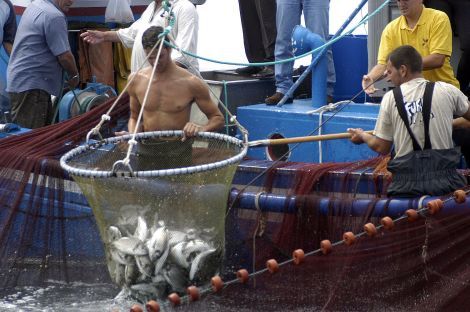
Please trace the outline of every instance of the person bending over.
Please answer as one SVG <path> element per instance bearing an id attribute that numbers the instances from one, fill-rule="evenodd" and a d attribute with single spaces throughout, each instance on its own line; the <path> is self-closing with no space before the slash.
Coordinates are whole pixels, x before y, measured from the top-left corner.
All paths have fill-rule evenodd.
<path id="1" fill-rule="evenodd" d="M 397 48 L 390 53 L 386 67 L 387 78 L 397 87 L 393 90 L 388 92 L 383 96 L 373 136 L 360 129 L 347 129 L 352 134 L 351 141 L 356 144 L 366 143 L 371 149 L 382 154 L 390 153 L 393 144 L 395 149 L 395 156 L 388 164 L 388 169 L 392 174 L 392 181 L 388 188 L 388 195 L 408 197 L 424 195 L 439 196 L 453 191 L 466 185 L 465 178 L 458 173 L 456 169 L 460 161 L 460 148 L 455 148 L 452 139 L 453 116 L 460 116 L 470 121 L 470 112 L 468 100 L 464 94 L 455 86 L 444 82 L 431 83 L 423 78 L 422 69 L 422 57 L 412 46 L 406 45 Z"/>

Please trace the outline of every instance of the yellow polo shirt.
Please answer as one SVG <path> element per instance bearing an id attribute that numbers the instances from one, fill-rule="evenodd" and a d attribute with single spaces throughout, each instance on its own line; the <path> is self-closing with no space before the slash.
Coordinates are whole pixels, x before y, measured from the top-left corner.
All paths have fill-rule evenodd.
<path id="1" fill-rule="evenodd" d="M 385 28 L 382 34 L 378 55 L 378 64 L 386 64 L 388 55 L 396 48 L 402 45 L 411 45 L 424 57 L 434 53 L 441 54 L 446 56 L 444 64 L 441 68 L 423 71 L 424 78 L 431 81 L 443 81 L 451 84 L 459 88 L 459 82 L 455 77 L 450 62 L 450 57 L 452 53 L 452 32 L 450 22 L 446 14 L 437 10 L 427 8 L 423 8 L 422 13 L 414 29 L 410 29 L 407 24 L 405 17 L 401 16 L 390 22 Z"/>

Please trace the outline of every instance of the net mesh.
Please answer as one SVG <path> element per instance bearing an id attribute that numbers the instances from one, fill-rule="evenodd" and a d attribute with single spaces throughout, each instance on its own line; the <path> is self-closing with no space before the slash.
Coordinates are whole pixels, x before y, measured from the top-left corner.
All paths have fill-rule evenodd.
<path id="1" fill-rule="evenodd" d="M 242 142 L 231 137 L 215 133 L 201 133 L 196 137 L 182 141 L 182 131 L 149 132 L 136 134 L 137 143 L 126 164 L 121 166 L 121 161 L 127 157 L 129 135 L 85 146 L 64 156 L 64 167 L 72 173 L 92 208 L 104 243 L 111 280 L 124 288 L 121 295 L 140 299 L 163 298 L 172 292 L 184 293 L 189 285 L 207 285 L 212 276 L 220 272 L 225 249 L 225 215 L 228 196 L 235 171 L 246 150 Z"/>
<path id="2" fill-rule="evenodd" d="M 84 140 L 89 129 L 98 122 L 101 115 L 112 105 L 109 101 L 91 112 L 62 123 L 34 130 L 19 136 L 14 135 L 0 140 L 0 226 L 0 289 L 24 285 L 42 285 L 48 280 L 93 282 L 110 280 L 104 272 L 106 268 L 103 258 L 102 243 L 96 240 L 98 232 L 93 215 L 86 201 L 81 197 L 77 186 L 59 166 L 59 157 Z M 101 131 L 104 136 L 112 134 L 117 128 L 120 120 L 128 118 L 128 99 L 123 98 L 118 104 L 111 116 L 115 122 L 108 123 Z"/>
<path id="3" fill-rule="evenodd" d="M 469 201 L 457 205 L 453 200 L 446 201 L 440 214 L 424 214 L 413 223 L 403 219 L 396 222 L 392 231 L 380 229 L 375 237 L 360 236 L 354 245 L 336 244 L 329 255 L 323 255 L 318 248 L 323 239 L 340 242 L 345 231 L 360 233 L 367 221 L 378 225 L 383 216 L 399 217 L 398 211 L 419 206 L 420 198 L 396 199 L 385 198 L 388 179 L 382 159 L 340 164 L 317 164 L 247 161 L 238 166 L 231 164 L 212 170 L 208 166 L 231 158 L 240 148 L 236 143 L 235 153 L 227 147 L 231 142 L 199 137 L 184 144 L 183 151 L 191 147 L 190 157 L 179 154 L 172 157 L 163 157 L 176 149 L 174 145 L 180 138 L 178 134 L 142 137 L 128 161 L 134 173 L 125 165 L 113 170 L 113 164 L 125 156 L 129 137 L 98 142 L 73 155 L 74 166 L 80 169 L 75 176 L 91 202 L 85 200 L 79 187 L 59 165 L 59 157 L 84 141 L 88 130 L 94 126 L 111 102 L 67 122 L 0 140 L 0 203 L 0 289 L 23 285 L 41 285 L 51 280 L 97 282 L 123 285 L 135 299 L 142 302 L 156 295 L 161 296 L 175 290 L 181 294 L 189 283 L 198 285 L 203 295 L 201 299 L 183 307 L 188 311 L 401 311 L 466 310 L 469 304 L 470 272 L 467 259 L 470 252 L 468 226 L 470 222 Z M 168 239 L 164 249 L 143 252 L 138 248 L 159 245 L 149 244 L 157 230 Z M 207 283 L 208 277 L 219 272 L 227 286 L 215 294 Z M 110 120 L 127 119 L 128 99 L 123 96 Z M 159 265 L 162 275 L 154 273 L 157 263 L 163 256 L 171 239 L 180 243 Z M 292 265 L 292 252 L 299 248 L 310 253 L 300 265 Z M 281 265 L 276 275 L 266 271 L 266 260 L 275 258 Z M 244 267 L 252 274 L 246 284 L 238 282 L 235 273 Z M 101 131 L 105 137 L 111 136 L 118 127 L 111 122 Z M 187 168 L 205 166 L 210 170 L 181 174 Z M 142 235 L 146 226 L 147 234 L 139 242 L 133 239 Z M 171 174 L 165 168 L 182 169 Z M 236 173 L 230 190 L 231 174 Z M 98 175 L 90 178 L 89 170 Z"/>

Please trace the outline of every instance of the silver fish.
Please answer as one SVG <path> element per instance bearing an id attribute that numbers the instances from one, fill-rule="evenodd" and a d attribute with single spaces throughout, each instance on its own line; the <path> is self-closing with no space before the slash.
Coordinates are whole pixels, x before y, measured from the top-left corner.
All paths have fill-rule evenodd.
<path id="1" fill-rule="evenodd" d="M 170 253 L 170 257 L 172 260 L 174 262 L 182 268 L 187 269 L 188 269 L 190 264 L 187 260 L 186 261 L 187 257 L 184 253 L 185 247 L 186 249 L 187 242 L 183 241 L 177 244 L 171 248 Z"/>
<path id="2" fill-rule="evenodd" d="M 196 278 L 202 280 L 208 280 L 212 276 L 213 276 L 218 269 L 217 260 L 218 260 L 218 256 L 215 249 L 212 248 L 202 252 L 197 255 L 192 262 L 189 274 L 189 278 L 192 282 Z"/>
<path id="3" fill-rule="evenodd" d="M 153 269 L 153 265 L 148 255 L 143 255 L 145 256 L 135 256 L 135 260 L 138 268 L 140 272 L 141 273 L 146 276 L 149 277 L 151 277 Z"/>
<path id="4" fill-rule="evenodd" d="M 117 285 L 122 286 L 125 284 L 125 265 L 117 263 L 114 272 L 114 280 Z"/>
<path id="5" fill-rule="evenodd" d="M 134 236 L 143 242 L 147 240 L 148 234 L 148 229 L 147 224 L 144 219 L 140 216 L 137 219 L 137 224 L 136 229 L 134 233 Z"/>
<path id="6" fill-rule="evenodd" d="M 134 259 L 133 256 L 129 255 L 127 255 L 112 246 L 109 248 L 109 252 L 111 256 L 111 258 L 116 264 L 129 265 L 134 263 Z"/>
<path id="7" fill-rule="evenodd" d="M 167 247 L 168 241 L 168 232 L 166 228 L 167 227 L 161 227 L 156 230 L 152 236 L 146 243 L 146 245 L 149 251 L 150 260 L 154 262 L 155 261 L 159 258 L 161 257 Z"/>
<path id="8" fill-rule="evenodd" d="M 148 250 L 143 242 L 137 238 L 133 237 L 123 237 L 118 240 L 111 243 L 111 246 L 118 250 L 119 251 L 125 254 L 136 256 L 143 256 L 148 254 Z"/>
<path id="9" fill-rule="evenodd" d="M 115 226 L 110 226 L 108 229 L 107 234 L 108 242 L 110 243 L 119 239 L 122 237 L 121 231 Z"/>
<path id="10" fill-rule="evenodd" d="M 201 240 L 197 239 L 187 242 L 182 252 L 187 262 L 191 262 L 197 254 L 208 250 L 212 247 L 207 243 Z"/>
<path id="11" fill-rule="evenodd" d="M 188 239 L 188 237 L 186 233 L 179 231 L 169 231 L 169 239 L 168 244 L 172 247 L 177 244 L 181 242 L 189 240 Z"/>
<path id="12" fill-rule="evenodd" d="M 139 271 L 136 265 L 134 264 L 132 265 L 127 265 L 125 268 L 125 284 L 128 286 L 134 284 L 139 276 Z"/>
<path id="13" fill-rule="evenodd" d="M 170 285 L 173 291 L 180 292 L 185 292 L 186 288 L 188 284 L 187 273 L 186 275 L 185 270 L 183 270 L 177 266 L 169 264 L 167 264 L 167 265 L 163 271 L 163 275 L 168 284 Z"/>
<path id="14" fill-rule="evenodd" d="M 161 271 L 164 265 L 165 264 L 169 254 L 169 246 L 167 246 L 167 247 L 162 255 L 158 260 L 155 265 L 155 268 L 154 271 L 156 277 Z"/>

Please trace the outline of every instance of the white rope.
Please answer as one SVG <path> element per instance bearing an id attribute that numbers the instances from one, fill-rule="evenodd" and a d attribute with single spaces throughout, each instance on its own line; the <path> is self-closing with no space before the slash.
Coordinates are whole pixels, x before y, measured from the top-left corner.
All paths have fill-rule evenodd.
<path id="1" fill-rule="evenodd" d="M 308 111 L 307 114 L 312 114 L 319 113 L 319 119 L 318 126 L 319 124 L 318 131 L 318 135 L 322 135 L 323 119 L 323 113 L 326 112 L 330 112 L 336 110 L 338 106 L 345 103 L 349 103 L 349 101 L 339 101 L 341 102 L 334 103 L 330 103 L 314 110 Z M 321 165 L 322 161 L 322 140 L 318 140 L 318 161 Z"/>
<path id="2" fill-rule="evenodd" d="M 111 113 L 119 101 L 126 92 L 129 86 L 132 82 L 135 79 L 136 75 L 132 75 L 131 79 L 127 81 L 123 89 L 111 106 L 108 110 L 105 115 L 109 117 Z M 106 119 L 102 117 L 99 123 L 92 129 L 87 133 L 86 139 L 86 143 L 88 143 L 90 138 L 92 134 L 95 135 L 100 134 L 100 130 L 105 121 L 109 121 L 110 119 Z M 144 61 L 142 63 L 138 68 L 136 72 L 140 71 L 146 64 L 149 58 L 153 53 L 159 44 L 159 43 L 164 41 L 164 35 L 156 43 L 145 57 Z M 171 16 L 171 10 L 167 15 L 165 33 L 171 31 L 171 27 L 168 22 Z M 100 137 L 102 139 L 101 134 Z"/>

